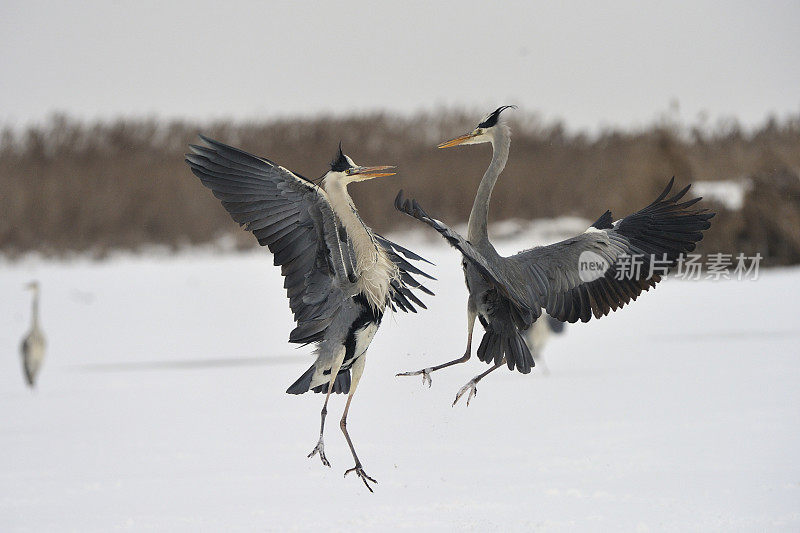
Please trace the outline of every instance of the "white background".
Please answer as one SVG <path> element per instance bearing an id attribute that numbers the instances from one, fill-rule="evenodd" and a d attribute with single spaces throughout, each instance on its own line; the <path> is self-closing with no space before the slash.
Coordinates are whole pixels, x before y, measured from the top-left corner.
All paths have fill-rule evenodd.
<path id="1" fill-rule="evenodd" d="M 540 113 L 545 120 L 564 119 L 569 127 L 595 130 L 606 125 L 643 126 L 659 118 L 677 101 L 680 121 L 697 123 L 702 112 L 711 126 L 723 117 L 735 117 L 750 126 L 761 122 L 772 112 L 779 116 L 800 111 L 800 3 L 794 1 L 756 2 L 730 1 L 646 2 L 487 2 L 480 0 L 449 2 L 247 2 L 243 1 L 39 2 L 7 0 L 0 7 L 0 121 L 17 126 L 41 120 L 55 110 L 86 119 L 152 115 L 162 117 L 255 119 L 325 113 L 338 114 L 376 110 L 404 113 L 446 107 L 465 107 L 481 115 L 502 104 L 518 104 L 523 111 Z"/>

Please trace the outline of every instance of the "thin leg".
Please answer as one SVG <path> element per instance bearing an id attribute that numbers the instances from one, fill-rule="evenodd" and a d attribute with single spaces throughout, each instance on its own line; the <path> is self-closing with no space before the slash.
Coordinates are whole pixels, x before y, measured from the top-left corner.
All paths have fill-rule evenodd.
<path id="1" fill-rule="evenodd" d="M 476 386 L 479 381 L 495 370 L 505 365 L 505 356 L 501 361 L 493 366 L 488 370 L 475 377 L 459 390 L 452 405 L 454 406 L 461 397 L 469 390 L 469 394 L 467 398 L 467 407 L 471 399 L 477 394 L 477 390 Z"/>
<path id="2" fill-rule="evenodd" d="M 464 355 L 461 357 L 445 363 L 416 371 L 406 372 L 396 374 L 396 376 L 407 376 L 422 375 L 423 385 L 427 382 L 429 389 L 432 384 L 430 373 L 453 365 L 463 363 L 469 360 L 471 356 L 471 348 L 474 326 L 477 314 L 474 310 L 468 308 L 468 337 L 467 346 Z"/>
<path id="3" fill-rule="evenodd" d="M 351 402 L 365 365 L 365 353 L 354 362 L 351 371 L 351 383 L 347 401 L 340 424 L 340 427 L 345 437 L 355 461 L 355 466 L 345 471 L 345 476 L 351 472 L 355 472 L 362 480 L 370 492 L 374 492 L 368 482 L 377 483 L 377 481 L 365 473 L 353 445 L 347 429 L 347 416 Z"/>
<path id="4" fill-rule="evenodd" d="M 341 347 L 340 351 L 337 355 L 333 363 L 331 370 L 331 378 L 323 407 L 321 413 L 321 424 L 319 440 L 314 449 L 308 454 L 308 459 L 318 453 L 323 465 L 330 467 L 331 466 L 324 453 L 324 444 L 323 440 L 324 428 L 327 412 L 327 407 L 330 396 L 333 390 L 333 386 L 344 359 L 345 352 L 345 348 Z"/>

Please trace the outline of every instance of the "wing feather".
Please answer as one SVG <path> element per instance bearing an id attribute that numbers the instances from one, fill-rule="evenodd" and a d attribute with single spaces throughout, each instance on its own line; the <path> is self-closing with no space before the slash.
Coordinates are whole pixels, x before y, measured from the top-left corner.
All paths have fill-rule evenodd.
<path id="1" fill-rule="evenodd" d="M 424 262 L 433 265 L 430 261 L 380 235 L 375 234 L 376 240 L 399 269 L 400 277 L 391 283 L 390 302 L 399 309 L 405 312 L 417 312 L 415 305 L 422 308 L 427 309 L 423 302 L 413 293 L 412 289 L 433 296 L 433 292 L 420 283 L 412 274 L 418 275 L 431 280 L 436 279 L 409 262 L 409 260 Z"/>
<path id="2" fill-rule="evenodd" d="M 270 161 L 205 137 L 200 136 L 208 146 L 192 146 L 185 159 L 192 171 L 222 204 L 235 221 L 253 233 L 261 245 L 267 246 L 274 255 L 274 264 L 280 266 L 290 304 L 297 326 L 290 335 L 290 342 L 307 343 L 321 340 L 327 327 L 345 299 L 351 285 L 344 268 L 344 257 L 352 251 L 340 249 L 336 238 L 330 238 L 331 229 L 335 226 L 335 216 L 324 191 L 308 180 Z"/>
<path id="3" fill-rule="evenodd" d="M 652 258 L 663 268 L 674 266 L 682 254 L 692 251 L 707 229 L 714 214 L 703 209 L 691 209 L 701 198 L 680 202 L 689 190 L 689 185 L 669 197 L 674 181 L 674 177 L 657 198 L 645 208 L 615 223 L 611 222 L 611 214 L 608 210 L 585 233 L 548 246 L 537 247 L 490 263 L 463 237 L 443 223 L 430 217 L 415 200 L 404 200 L 400 190 L 395 200 L 395 208 L 433 227 L 472 264 L 509 302 L 515 322 L 523 329 L 539 317 L 543 308 L 552 316 L 563 322 L 589 321 L 592 317 L 599 318 L 628 304 L 662 279 L 658 272 L 651 273 Z M 596 277 L 583 281 L 579 267 L 581 254 L 588 251 L 595 253 L 605 262 L 606 270 Z M 636 276 L 620 276 L 627 256 L 641 256 L 641 268 Z"/>
<path id="4" fill-rule="evenodd" d="M 700 198 L 678 203 L 689 190 L 689 186 L 668 197 L 674 183 L 674 177 L 656 200 L 643 209 L 611 225 L 608 211 L 585 233 L 552 245 L 534 248 L 503 259 L 538 282 L 540 269 L 546 272 L 544 287 L 539 283 L 532 284 L 525 301 L 532 307 L 543 307 L 556 319 L 567 322 L 588 321 L 592 316 L 599 318 L 629 303 L 661 281 L 660 270 L 674 266 L 682 254 L 692 251 L 707 229 L 714 214 L 705 210 L 690 209 Z M 582 280 L 579 265 L 581 254 L 588 251 L 594 252 L 605 261 L 606 269 L 599 277 Z M 623 271 L 626 257 L 641 256 L 641 264 L 638 273 Z M 652 260 L 657 261 L 658 269 L 651 273 Z"/>

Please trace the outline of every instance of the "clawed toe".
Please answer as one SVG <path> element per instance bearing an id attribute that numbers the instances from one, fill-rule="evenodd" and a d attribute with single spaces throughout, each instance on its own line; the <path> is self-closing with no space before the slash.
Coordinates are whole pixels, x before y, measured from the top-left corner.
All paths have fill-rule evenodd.
<path id="1" fill-rule="evenodd" d="M 477 392 L 476 382 L 473 380 L 469 382 L 459 390 L 454 400 L 452 405 L 454 406 L 465 393 L 469 391 L 466 402 L 468 407 L 472 398 L 476 396 Z"/>
<path id="2" fill-rule="evenodd" d="M 317 454 L 319 454 L 321 460 L 323 465 L 329 467 L 331 466 L 325 455 L 324 450 L 324 444 L 322 438 L 320 440 L 312 451 L 308 455 L 307 457 L 310 458 Z"/>
<path id="3" fill-rule="evenodd" d="M 423 387 L 426 383 L 430 389 L 432 382 L 430 375 L 432 370 L 432 367 L 427 368 L 416 371 L 405 372 L 396 374 L 396 376 L 407 376 L 422 375 Z"/>
<path id="4" fill-rule="evenodd" d="M 370 492 L 374 492 L 367 481 L 377 484 L 378 482 L 374 479 L 365 473 L 361 465 L 357 464 L 352 468 L 346 470 L 344 474 L 345 478 L 350 472 L 355 472 L 362 480 Z"/>

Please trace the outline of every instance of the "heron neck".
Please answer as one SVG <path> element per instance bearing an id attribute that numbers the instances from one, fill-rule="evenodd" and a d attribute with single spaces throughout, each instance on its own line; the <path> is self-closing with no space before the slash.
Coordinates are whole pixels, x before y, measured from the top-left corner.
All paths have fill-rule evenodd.
<path id="1" fill-rule="evenodd" d="M 488 218 L 489 204 L 492 191 L 500 174 L 505 166 L 508 158 L 510 146 L 510 129 L 504 125 L 500 125 L 491 139 L 493 150 L 492 160 L 481 181 L 471 211 L 468 224 L 468 239 L 474 246 L 484 241 L 488 242 Z"/>
<path id="2" fill-rule="evenodd" d="M 325 179 L 324 188 L 334 211 L 352 240 L 352 244 L 356 250 L 358 258 L 364 258 L 374 253 L 375 246 L 373 240 L 372 234 L 367 228 L 357 211 L 354 202 L 347 191 L 346 184 L 339 180 L 331 180 Z"/>
<path id="3" fill-rule="evenodd" d="M 329 180 L 325 179 L 325 191 L 327 194 L 334 212 L 348 232 L 355 237 L 358 236 L 368 237 L 368 232 L 364 222 L 359 215 L 355 204 L 347 191 L 347 185 L 339 180 Z"/>
<path id="4" fill-rule="evenodd" d="M 38 327 L 39 323 L 39 294 L 38 290 L 34 290 L 33 294 L 32 305 L 32 327 L 34 328 Z"/>

